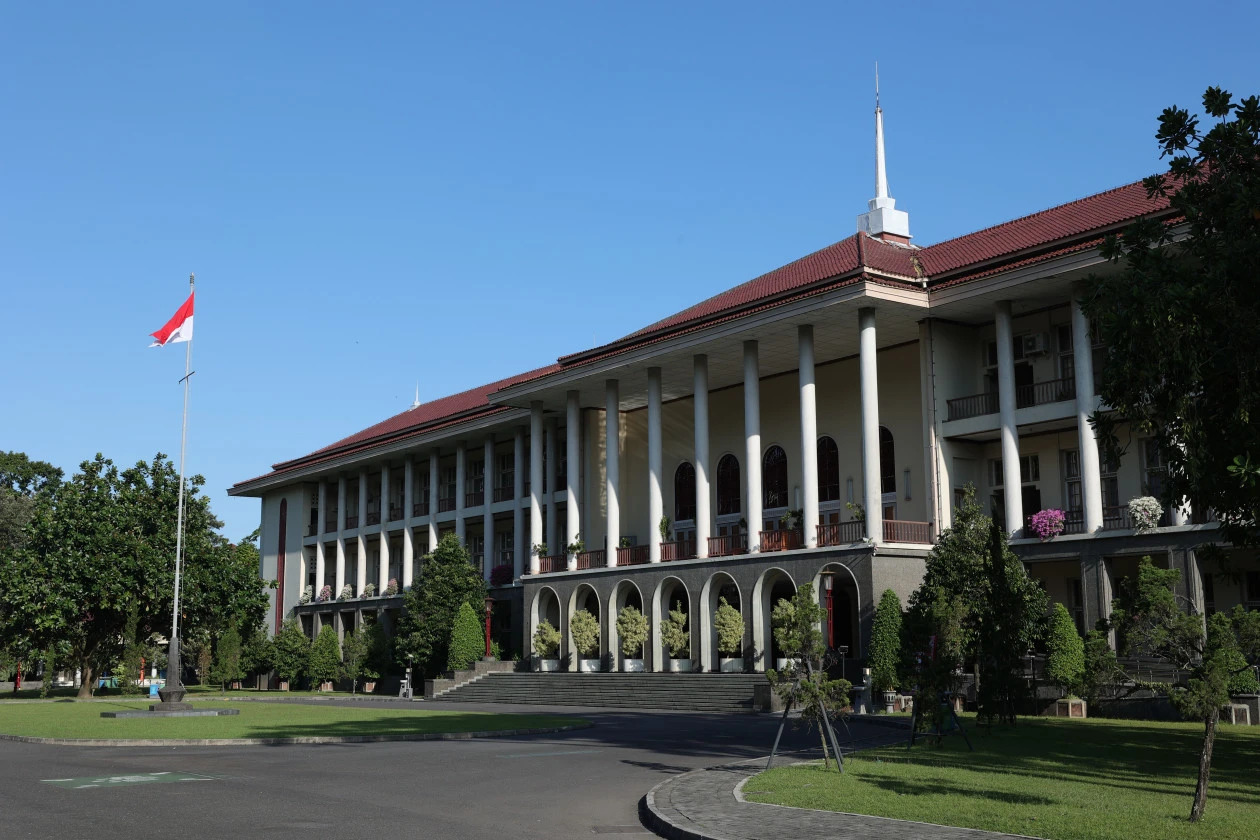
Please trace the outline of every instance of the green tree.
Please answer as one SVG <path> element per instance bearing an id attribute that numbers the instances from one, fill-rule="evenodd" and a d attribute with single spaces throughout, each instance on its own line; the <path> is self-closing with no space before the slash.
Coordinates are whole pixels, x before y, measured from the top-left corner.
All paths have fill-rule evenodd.
<path id="1" fill-rule="evenodd" d="M 221 688 L 225 688 L 228 684 L 241 678 L 241 659 L 242 647 L 239 631 L 233 622 L 221 635 L 214 649 L 214 662 L 211 668 L 211 682 L 220 684 Z"/>
<path id="2" fill-rule="evenodd" d="M 245 675 L 264 674 L 275 668 L 275 649 L 273 640 L 269 639 L 265 629 L 261 624 L 257 624 L 250 630 L 241 647 L 241 672 Z"/>
<path id="3" fill-rule="evenodd" d="M 383 625 L 378 621 L 372 621 L 364 630 L 366 645 L 366 656 L 361 669 L 361 675 L 365 681 L 376 680 L 383 674 L 394 670 L 390 644 L 385 634 Z"/>
<path id="4" fill-rule="evenodd" d="M 312 681 L 317 684 L 336 680 L 342 676 L 342 660 L 337 634 L 331 625 L 325 625 L 320 631 L 311 647 L 307 671 Z"/>
<path id="5" fill-rule="evenodd" d="M 1092 277 L 1083 307 L 1107 348 L 1098 392 L 1115 414 L 1097 413 L 1093 418 L 1106 449 L 1119 453 L 1117 424 L 1127 421 L 1137 433 L 1157 440 L 1166 474 L 1161 496 L 1166 509 L 1188 496 L 1195 507 L 1215 511 L 1233 544 L 1255 543 L 1260 515 L 1260 330 L 1260 289 L 1254 279 L 1260 260 L 1260 226 L 1255 221 L 1260 202 L 1260 101 L 1254 95 L 1235 103 L 1230 93 L 1214 87 L 1204 93 L 1202 103 L 1211 127 L 1185 109 L 1169 106 L 1160 116 L 1155 137 L 1161 158 L 1169 158 L 1168 170 L 1143 181 L 1149 196 L 1167 199 L 1170 210 L 1166 216 L 1146 218 L 1105 241 L 1101 253 L 1123 270 Z"/>
<path id="6" fill-rule="evenodd" d="M 293 683 L 306 673 L 311 658 L 311 643 L 297 618 L 290 618 L 284 622 L 274 641 L 274 666 L 280 680 Z"/>
<path id="7" fill-rule="evenodd" d="M 584 609 L 580 609 L 575 612 L 570 621 L 570 632 L 576 652 L 579 658 L 594 658 L 599 655 L 600 647 L 600 630 L 598 621 L 594 615 Z"/>
<path id="8" fill-rule="evenodd" d="M 1105 687 L 1112 685 L 1125 676 L 1120 668 L 1117 656 L 1111 646 L 1106 634 L 1098 629 L 1088 631 L 1084 639 L 1084 666 L 1081 683 L 1080 694 L 1090 707 L 1096 707 Z"/>
<path id="9" fill-rule="evenodd" d="M 260 557 L 257 544 L 259 532 L 255 531 L 239 543 L 233 544 L 216 534 L 212 535 L 205 550 L 189 556 L 185 563 L 181 585 L 181 600 L 182 624 L 185 632 L 191 633 L 204 628 L 216 641 L 222 628 L 232 624 L 244 627 L 255 627 L 263 622 L 270 607 L 270 600 L 266 590 L 277 586 L 274 580 L 259 581 Z"/>
<path id="10" fill-rule="evenodd" d="M 127 610 L 122 639 L 122 655 L 114 674 L 123 693 L 129 695 L 139 694 L 144 646 L 138 638 L 138 610 L 134 605 Z"/>
<path id="11" fill-rule="evenodd" d="M 476 611 L 466 602 L 459 605 L 448 646 L 447 670 L 465 670 L 471 668 L 473 663 L 482 658 L 485 651 L 485 637 L 482 622 L 478 620 Z"/>
<path id="12" fill-rule="evenodd" d="M 690 634 L 688 630 L 688 614 L 683 610 L 681 600 L 668 612 L 667 616 L 660 624 L 661 639 L 668 650 L 671 658 L 676 659 L 690 658 Z"/>
<path id="13" fill-rule="evenodd" d="M 370 651 L 367 627 L 352 633 L 346 633 L 341 646 L 342 675 L 350 679 L 352 683 L 352 695 L 356 692 L 358 680 L 365 675 Z"/>
<path id="14" fill-rule="evenodd" d="M 648 620 L 636 606 L 628 605 L 619 610 L 617 621 L 617 628 L 620 641 L 621 652 L 624 657 L 633 659 L 642 658 L 643 648 L 649 637 L 649 627 Z"/>
<path id="15" fill-rule="evenodd" d="M 874 616 L 867 663 L 871 671 L 872 688 L 876 692 L 892 691 L 896 688 L 900 661 L 902 613 L 901 604 L 894 590 L 888 589 L 883 592 Z"/>
<path id="16" fill-rule="evenodd" d="M 1146 556 L 1140 563 L 1137 578 L 1126 580 L 1113 604 L 1112 621 L 1127 653 L 1158 657 L 1190 675 L 1185 681 L 1172 686 L 1150 685 L 1154 689 L 1167 691 L 1172 702 L 1185 718 L 1203 721 L 1204 727 L 1197 784 L 1190 816 L 1192 823 L 1200 820 L 1204 811 L 1210 778 L 1210 768 L 1220 710 L 1229 700 L 1230 681 L 1250 665 L 1260 661 L 1260 612 L 1246 612 L 1240 606 L 1229 616 L 1214 617 L 1206 633 L 1201 617 L 1188 613 L 1178 601 L 1174 590 L 1181 576 L 1177 569 L 1157 569 Z"/>
<path id="17" fill-rule="evenodd" d="M 1014 725 L 1019 704 L 1028 695 L 1028 685 L 1023 675 L 1025 656 L 1042 636 L 1049 601 L 1044 589 L 1028 576 L 1022 562 L 1009 548 L 1005 535 L 995 524 L 991 525 L 987 561 L 988 586 L 977 616 L 979 630 L 975 655 L 978 660 L 980 676 L 977 695 L 978 714 L 981 720 L 1000 720 Z"/>
<path id="18" fill-rule="evenodd" d="M 449 643 L 456 614 L 461 604 L 468 604 L 475 609 L 484 602 L 486 586 L 481 574 L 472 564 L 466 549 L 452 533 L 442 538 L 435 550 L 423 560 L 421 575 L 404 598 L 404 611 L 399 621 L 395 641 L 395 651 L 400 659 L 414 658 L 415 667 L 425 676 L 435 676 L 447 667 Z"/>
<path id="19" fill-rule="evenodd" d="M 10 556 L 26 544 L 25 529 L 33 514 L 37 498 L 43 498 L 50 494 L 61 481 L 63 474 L 60 469 L 46 462 L 31 460 L 22 452 L 0 452 L 0 556 Z"/>
<path id="20" fill-rule="evenodd" d="M 725 597 L 720 597 L 718 607 L 714 614 L 713 623 L 718 639 L 718 652 L 726 654 L 737 658 L 742 652 L 744 633 L 744 622 L 740 611 L 728 603 Z"/>
<path id="21" fill-rule="evenodd" d="M 1046 639 L 1046 655 L 1044 676 L 1048 682 L 1058 686 L 1064 694 L 1081 692 L 1085 673 L 1085 646 L 1072 618 L 1063 604 L 1054 603 Z"/>

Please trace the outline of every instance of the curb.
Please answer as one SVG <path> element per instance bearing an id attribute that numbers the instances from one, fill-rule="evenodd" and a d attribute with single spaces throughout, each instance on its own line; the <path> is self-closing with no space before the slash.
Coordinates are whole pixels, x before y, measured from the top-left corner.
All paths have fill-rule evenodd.
<path id="1" fill-rule="evenodd" d="M 70 739 L 0 734 L 0 740 L 46 745 L 104 747 L 248 746 L 314 745 L 411 741 L 444 741 L 554 734 L 591 728 L 593 723 L 566 726 L 449 733 L 419 733 L 395 735 L 321 736 L 283 738 L 195 739 Z"/>

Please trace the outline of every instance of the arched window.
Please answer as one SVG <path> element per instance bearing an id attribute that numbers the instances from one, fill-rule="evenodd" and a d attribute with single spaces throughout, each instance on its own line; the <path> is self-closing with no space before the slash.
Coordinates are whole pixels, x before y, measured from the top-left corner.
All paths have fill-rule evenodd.
<path id="1" fill-rule="evenodd" d="M 717 491 L 718 515 L 737 514 L 741 512 L 740 495 L 741 480 L 738 459 L 732 454 L 726 454 L 719 460 L 717 471 Z"/>
<path id="2" fill-rule="evenodd" d="M 885 494 L 896 493 L 896 471 L 894 441 L 891 433 L 885 426 L 880 426 L 879 433 L 880 459 L 881 492 Z"/>
<path id="3" fill-rule="evenodd" d="M 840 476 L 839 469 L 838 448 L 833 439 L 827 436 L 823 436 L 818 440 L 817 449 L 817 459 L 819 502 L 839 501 L 840 496 Z"/>
<path id="4" fill-rule="evenodd" d="M 683 521 L 694 520 L 696 515 L 696 480 L 694 467 L 689 462 L 682 462 L 675 471 L 674 481 L 675 521 Z"/>
<path id="5" fill-rule="evenodd" d="M 788 479 L 786 454 L 782 448 L 776 445 L 769 448 L 763 456 L 762 473 L 763 500 L 765 509 L 788 507 Z"/>

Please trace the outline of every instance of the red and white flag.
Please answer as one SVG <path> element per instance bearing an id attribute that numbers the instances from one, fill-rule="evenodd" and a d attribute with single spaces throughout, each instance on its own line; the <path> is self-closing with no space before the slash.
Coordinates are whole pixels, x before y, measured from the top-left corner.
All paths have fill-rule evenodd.
<path id="1" fill-rule="evenodd" d="M 190 293 L 189 297 L 165 325 L 159 330 L 151 334 L 155 341 L 150 346 L 164 346 L 171 343 L 188 342 L 192 340 L 193 328 L 194 301 L 195 293 Z"/>

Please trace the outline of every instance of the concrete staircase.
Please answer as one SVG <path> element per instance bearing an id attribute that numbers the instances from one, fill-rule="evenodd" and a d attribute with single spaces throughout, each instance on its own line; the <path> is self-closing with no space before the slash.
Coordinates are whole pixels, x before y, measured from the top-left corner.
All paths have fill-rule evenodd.
<path id="1" fill-rule="evenodd" d="M 752 712 L 755 686 L 767 684 L 763 674 L 559 673 L 517 672 L 486 674 L 483 678 L 451 688 L 434 698 L 439 701 L 583 706 L 725 712 Z"/>

